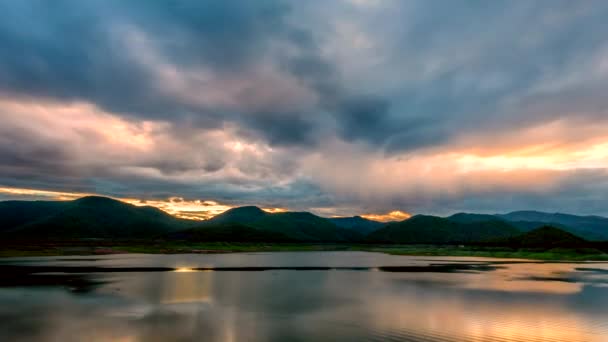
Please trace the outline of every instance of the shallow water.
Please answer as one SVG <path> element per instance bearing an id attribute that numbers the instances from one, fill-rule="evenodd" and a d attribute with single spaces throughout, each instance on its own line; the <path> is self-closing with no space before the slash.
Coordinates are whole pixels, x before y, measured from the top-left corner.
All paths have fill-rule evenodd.
<path id="1" fill-rule="evenodd" d="M 1 341 L 384 341 L 545 341 L 549 342 L 572 341 L 608 342 L 608 263 L 548 263 L 493 259 L 395 256 L 375 253 L 351 252 L 292 252 L 201 255 L 115 255 L 99 257 L 60 257 L 0 259 L 0 336 Z"/>

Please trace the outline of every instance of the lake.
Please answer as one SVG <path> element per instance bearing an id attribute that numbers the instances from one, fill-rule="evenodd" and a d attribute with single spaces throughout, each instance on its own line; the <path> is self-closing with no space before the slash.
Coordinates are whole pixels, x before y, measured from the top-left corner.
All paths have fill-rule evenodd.
<path id="1" fill-rule="evenodd" d="M 360 252 L 279 252 L 262 253 L 154 255 L 132 254 L 100 256 L 10 258 L 0 260 L 0 340 L 5 341 L 442 341 L 494 341 L 499 342 L 532 341 L 580 341 L 608 342 L 608 263 L 552 263 L 498 259 L 398 256 Z"/>

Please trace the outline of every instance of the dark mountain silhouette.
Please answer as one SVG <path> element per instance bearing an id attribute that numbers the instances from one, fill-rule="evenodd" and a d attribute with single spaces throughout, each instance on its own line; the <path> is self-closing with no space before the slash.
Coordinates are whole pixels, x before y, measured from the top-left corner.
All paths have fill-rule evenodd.
<path id="1" fill-rule="evenodd" d="M 288 241 L 311 242 L 352 242 L 432 244 L 448 244 L 499 241 L 523 245 L 530 244 L 529 240 L 544 232 L 540 240 L 575 241 L 570 237 L 559 235 L 555 230 L 588 240 L 608 240 L 608 219 L 597 216 L 582 216 L 523 211 L 500 215 L 492 215 L 461 213 L 445 218 L 421 215 L 400 222 L 382 223 L 365 219 L 359 216 L 343 218 L 323 218 L 307 212 L 268 213 L 255 206 L 233 208 L 205 222 L 179 219 L 156 208 L 136 206 L 104 197 L 91 196 L 72 201 L 10 201 L 0 202 L 0 233 L 4 239 L 48 239 L 99 238 L 110 239 L 153 238 L 160 237 L 201 241 L 264 241 L 271 242 Z M 520 243 L 513 239 L 523 232 L 531 233 Z M 536 229 L 548 225 L 552 227 L 552 231 Z"/>
<path id="2" fill-rule="evenodd" d="M 371 242 L 415 244 L 444 244 L 465 243 L 483 241 L 492 239 L 512 237 L 521 233 L 518 229 L 503 221 L 497 219 L 485 221 L 480 221 L 463 223 L 440 217 L 422 215 L 418 215 L 404 221 L 388 224 L 384 227 L 370 234 L 367 239 Z"/>
<path id="3" fill-rule="evenodd" d="M 524 232 L 532 231 L 532 230 L 548 225 L 567 231 L 578 231 L 575 229 L 573 229 L 561 224 L 557 223 L 550 223 L 531 221 L 505 221 L 507 222 Z M 588 235 L 587 233 L 583 235 Z M 595 234 L 590 234 L 593 235 Z"/>
<path id="4" fill-rule="evenodd" d="M 608 240 L 608 218 L 597 216 L 581 216 L 558 213 L 547 213 L 535 211 L 518 211 L 496 216 L 513 223 L 515 225 L 527 230 L 539 227 L 543 225 L 552 225 L 589 240 Z"/>
<path id="5" fill-rule="evenodd" d="M 241 207 L 233 208 L 226 211 L 206 221 L 208 223 L 220 224 L 227 223 L 248 223 L 256 221 L 271 215 L 258 207 L 254 206 L 243 206 Z"/>
<path id="6" fill-rule="evenodd" d="M 256 229 L 262 231 L 280 233 L 291 239 L 301 241 L 334 242 L 339 242 L 356 241 L 361 240 L 363 236 L 355 231 L 338 227 L 329 220 L 315 215 L 308 212 L 298 212 L 268 213 L 256 207 L 247 206 L 231 209 L 205 222 L 200 228 L 211 227 L 221 224 L 242 224 Z"/>
<path id="7" fill-rule="evenodd" d="M 458 213 L 451 216 L 447 217 L 447 219 L 454 222 L 463 223 L 472 223 L 488 221 L 503 220 L 494 215 L 484 214 L 461 213 Z"/>
<path id="8" fill-rule="evenodd" d="M 366 219 L 360 216 L 354 216 L 352 217 L 345 217 L 329 218 L 328 220 L 337 226 L 342 228 L 349 229 L 353 230 L 362 234 L 366 235 L 384 226 L 386 224 L 381 222 Z"/>
<path id="9" fill-rule="evenodd" d="M 141 207 L 104 197 L 90 196 L 71 201 L 59 202 L 12 202 L 0 205 L 0 226 L 5 234 L 11 237 L 54 238 L 148 238 L 191 227 L 196 221 L 178 219 L 156 208 L 150 207 Z M 9 213 L 13 208 L 20 208 L 16 214 Z"/>
<path id="10" fill-rule="evenodd" d="M 492 241 L 493 244 L 499 245 L 503 245 L 516 248 L 581 248 L 590 246 L 589 242 L 575 235 L 558 228 L 550 226 L 544 226 L 514 237 Z"/>
<path id="11" fill-rule="evenodd" d="M 24 224 L 42 219 L 60 211 L 69 206 L 70 202 L 58 201 L 5 201 L 0 203 L 0 232 L 10 230 Z"/>

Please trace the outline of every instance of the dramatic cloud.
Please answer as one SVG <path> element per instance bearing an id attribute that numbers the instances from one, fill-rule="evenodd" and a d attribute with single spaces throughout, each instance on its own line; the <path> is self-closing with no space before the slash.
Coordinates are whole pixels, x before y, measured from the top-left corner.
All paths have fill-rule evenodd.
<path id="1" fill-rule="evenodd" d="M 390 0 L 292 1 L 288 0 L 234 1 L 54 0 L 1 1 L 0 7 L 0 187 L 74 194 L 91 193 L 148 201 L 166 209 L 172 198 L 196 205 L 213 201 L 224 208 L 244 204 L 313 211 L 330 216 L 394 211 L 440 213 L 463 211 L 500 212 L 524 208 L 608 215 L 608 96 L 608 28 L 605 23 L 608 5 L 601 1 L 496 1 L 406 2 Z M 195 211 L 187 204 L 181 212 Z"/>

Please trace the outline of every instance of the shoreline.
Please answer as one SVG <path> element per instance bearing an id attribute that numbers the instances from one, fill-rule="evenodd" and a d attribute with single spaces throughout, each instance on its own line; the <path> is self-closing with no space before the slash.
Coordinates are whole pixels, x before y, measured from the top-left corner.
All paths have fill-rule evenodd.
<path id="1" fill-rule="evenodd" d="M 608 254 L 592 249 L 565 249 L 561 248 L 545 249 L 513 249 L 505 247 L 444 246 L 436 245 L 375 245 L 353 244 L 277 244 L 249 243 L 193 243 L 189 244 L 161 243 L 146 244 L 140 243 L 123 243 L 94 245 L 89 242 L 84 244 L 72 243 L 49 243 L 42 245 L 2 245 L 0 249 L 0 259 L 15 257 L 76 256 L 123 254 L 215 254 L 261 252 L 311 252 L 354 251 L 383 253 L 393 255 L 425 256 L 468 257 L 480 257 L 510 259 L 523 259 L 549 261 L 608 261 Z"/>

